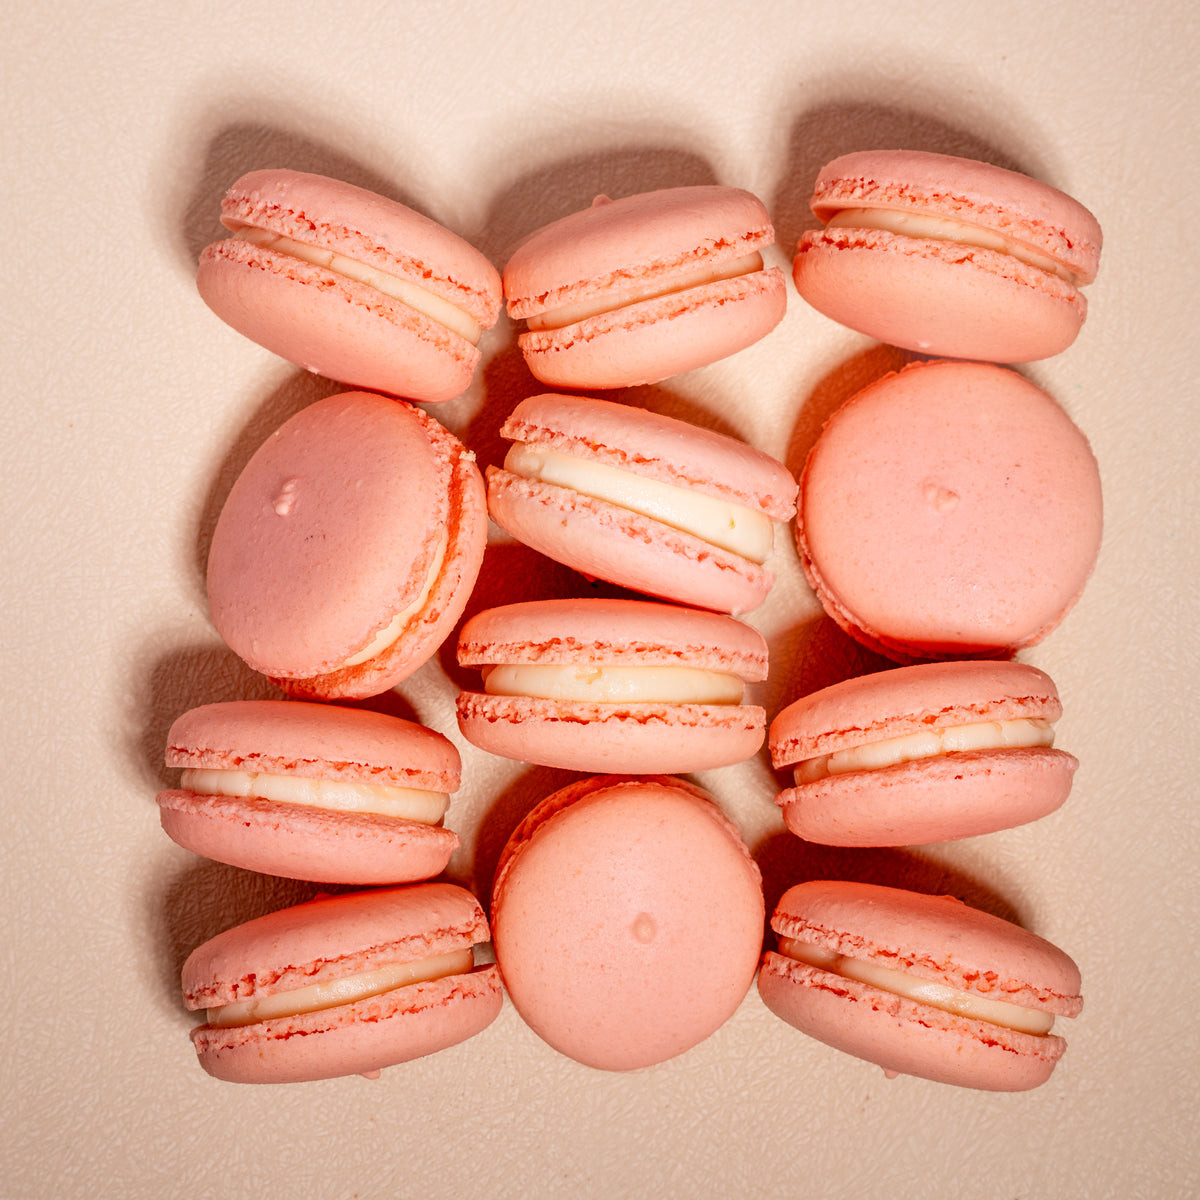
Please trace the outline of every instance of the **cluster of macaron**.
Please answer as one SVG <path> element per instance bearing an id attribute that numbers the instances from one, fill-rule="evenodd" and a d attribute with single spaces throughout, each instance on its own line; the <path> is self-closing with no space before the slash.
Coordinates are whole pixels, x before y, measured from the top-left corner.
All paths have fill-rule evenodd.
<path id="1" fill-rule="evenodd" d="M 973 1087 L 1018 1090 L 1044 1081 L 1064 1049 L 1049 1023 L 1081 1006 L 1075 963 L 1035 935 L 950 899 L 843 881 L 801 883 L 784 894 L 773 919 L 779 947 L 762 957 L 765 909 L 760 869 L 714 797 L 679 776 L 745 761 L 768 741 L 767 714 L 744 691 L 767 676 L 767 643 L 743 617 L 768 597 L 775 523 L 795 519 L 802 564 L 826 611 L 850 634 L 905 666 L 806 695 L 777 714 L 768 731 L 773 761 L 797 779 L 777 797 L 789 829 L 805 840 L 852 846 L 908 845 L 985 833 L 1042 817 L 1063 803 L 1077 762 L 1050 744 L 1061 706 L 1052 681 L 1010 656 L 1046 635 L 1078 596 L 1099 548 L 1099 483 L 1087 441 L 1050 397 L 1002 365 L 1056 353 L 1078 333 L 1100 240 L 1093 217 L 1058 191 L 995 167 L 935 155 L 900 153 L 839 158 L 820 174 L 812 207 L 828 226 L 800 240 L 792 273 L 799 293 L 834 319 L 935 359 L 886 377 L 851 400 L 826 424 L 798 483 L 781 463 L 733 438 L 613 400 L 547 392 L 521 401 L 503 425 L 508 457 L 482 475 L 471 452 L 421 407 L 462 394 L 480 361 L 476 342 L 507 302 L 529 370 L 544 385 L 594 391 L 658 381 L 737 352 L 770 333 L 786 311 L 785 279 L 761 257 L 775 236 L 763 204 L 736 187 L 683 187 L 596 203 L 525 238 L 500 274 L 473 246 L 404 206 L 344 183 L 288 170 L 255 171 L 229 188 L 221 217 L 233 235 L 203 252 L 197 282 L 207 304 L 233 327 L 289 360 L 354 388 L 307 406 L 266 439 L 232 487 L 213 534 L 207 580 L 212 621 L 227 645 L 289 698 L 211 704 L 182 715 L 168 734 L 167 763 L 185 772 L 158 800 L 164 830 L 188 850 L 250 870 L 353 888 L 232 928 L 195 950 L 183 968 L 185 1002 L 208 1013 L 192 1037 L 204 1068 L 220 1078 L 264 1083 L 365 1073 L 464 1041 L 496 1017 L 504 989 L 529 1027 L 562 1054 L 604 1070 L 643 1068 L 681 1053 L 719 1029 L 758 979 L 767 1006 L 801 1030 L 886 1068 Z M 488 519 L 544 556 L 643 598 L 531 600 L 477 612 L 458 631 L 458 660 L 483 676 L 456 704 L 462 737 L 494 755 L 579 772 L 580 778 L 537 804 L 514 831 L 497 867 L 488 922 L 476 897 L 438 877 L 460 843 L 444 819 L 462 767 L 450 740 L 412 722 L 344 703 L 381 695 L 425 663 L 458 627 L 484 558 Z M 496 962 L 476 964 L 473 947 L 491 939 Z"/>

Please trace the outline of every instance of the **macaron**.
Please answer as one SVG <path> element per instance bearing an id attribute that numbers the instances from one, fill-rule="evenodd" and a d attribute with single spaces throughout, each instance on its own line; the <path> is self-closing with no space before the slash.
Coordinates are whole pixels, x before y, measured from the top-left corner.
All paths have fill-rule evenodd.
<path id="1" fill-rule="evenodd" d="M 768 649 L 761 633 L 729 616 L 646 601 L 584 598 L 522 602 L 474 614 L 460 629 L 458 663 L 483 669 L 483 692 L 460 692 L 456 708 L 462 736 L 478 747 L 508 758 L 589 773 L 667 773 L 696 771 L 743 761 L 757 752 L 765 738 L 765 711 L 744 701 L 745 684 L 767 678 Z"/>
<path id="2" fill-rule="evenodd" d="M 483 481 L 471 453 L 434 419 L 410 404 L 371 393 L 347 392 L 315 402 L 285 422 L 253 455 L 230 491 L 213 533 L 207 569 L 209 607 L 216 630 L 234 652 L 293 696 L 314 699 L 360 698 L 381 693 L 410 675 L 437 650 L 461 615 L 481 565 L 488 532 Z"/>
<path id="3" fill-rule="evenodd" d="M 222 202 L 221 220 L 234 236 L 209 245 L 200 256 L 196 285 L 208 306 L 234 329 L 289 361 L 339 382 L 427 402 L 446 401 L 466 391 L 481 358 L 477 345 L 483 330 L 496 323 L 501 303 L 501 281 L 495 267 L 475 248 L 437 223 L 399 203 L 355 186 L 319 175 L 272 168 L 247 173 L 230 187 Z"/>
<path id="4" fill-rule="evenodd" d="M 488 923 L 475 897 L 458 886 L 437 882 L 323 897 L 263 916 L 217 935 L 190 953 L 182 969 L 182 993 L 188 1010 L 206 1009 L 206 1021 L 191 1034 L 201 1067 L 220 1080 L 245 1083 L 286 1083 L 358 1074 L 374 1077 L 384 1068 L 445 1049 L 478 1034 L 497 1016 L 502 1004 L 500 977 L 494 965 L 474 966 L 474 946 L 488 941 Z"/>
<path id="5" fill-rule="evenodd" d="M 296 701 L 268 700 L 213 703 L 182 714 L 169 729 L 165 764 L 183 769 L 178 787 L 158 793 L 162 827 L 175 842 L 207 858 L 267 874 L 328 883 L 373 884 L 419 881 L 441 873 L 460 841 L 456 834 L 441 826 L 451 797 L 460 782 L 460 758 L 453 744 L 440 734 L 415 723 L 372 711 Z"/>
<path id="6" fill-rule="evenodd" d="M 1094 567 L 1102 536 L 1102 502 L 1099 469 L 1085 436 L 1053 398 L 1014 371 L 991 364 L 940 360 L 914 363 L 869 385 L 833 414 L 810 451 L 802 474 L 797 540 L 803 567 L 821 603 L 837 623 L 866 646 L 897 661 L 1007 656 L 1044 638 L 1074 605 Z"/>
<path id="7" fill-rule="evenodd" d="M 624 1071 L 650 1066 L 683 1053 L 714 1033 L 737 1009 L 752 983 L 762 944 L 764 909 L 760 873 L 736 829 L 704 791 L 676 779 L 605 777 L 577 781 L 541 802 L 515 830 L 501 858 L 492 897 L 493 945 L 508 995 L 523 1020 L 552 1048 L 580 1063 L 603 1070 Z"/>
<path id="8" fill-rule="evenodd" d="M 1051 1032 L 1055 1016 L 1076 1016 L 1082 1008 L 1079 969 L 1070 957 L 1050 943 L 1012 923 L 970 907 L 951 896 L 935 896 L 864 883 L 819 880 L 796 885 L 783 894 L 771 921 L 779 949 L 765 953 L 758 983 L 763 1001 L 780 1018 L 826 1044 L 881 1066 L 889 1076 L 904 1074 L 980 1090 L 1021 1091 L 1044 1084 L 1066 1049 L 1065 1039 Z"/>
<path id="9" fill-rule="evenodd" d="M 755 608 L 767 597 L 774 578 L 765 565 L 773 551 L 773 521 L 789 521 L 795 512 L 796 481 L 780 462 L 736 439 L 670 417 L 605 400 L 544 393 L 518 403 L 500 431 L 512 443 L 502 468 L 487 468 L 488 509 L 494 521 L 517 540 L 581 573 L 662 599 L 727 613 L 743 613 Z"/>
<path id="10" fill-rule="evenodd" d="M 694 186 L 660 190 L 615 199 L 599 195 L 590 207 L 544 226 L 519 243 L 503 270 L 503 287 L 510 318 L 527 323 L 518 340 L 527 365 L 537 379 L 554 387 L 613 388 L 656 382 L 731 355 L 765 336 L 781 321 L 786 308 L 786 285 L 780 269 L 764 267 L 761 252 L 775 241 L 773 227 L 763 203 L 747 191 L 726 186 Z"/>
<path id="11" fill-rule="evenodd" d="M 776 796 L 789 830 L 808 841 L 841 846 L 917 845 L 984 834 L 1033 821 L 1056 810 L 1067 798 L 1079 760 L 1054 746 L 1054 723 L 1063 712 L 1056 686 L 1048 675 L 1034 667 L 1012 661 L 957 661 L 904 667 L 849 679 L 805 696 L 784 708 L 770 724 L 769 741 L 774 766 L 794 768 L 795 785 Z"/>
<path id="12" fill-rule="evenodd" d="M 1057 355 L 1074 341 L 1087 315 L 1087 302 L 1080 289 L 1095 279 L 1103 240 L 1093 213 L 1064 193 L 1021 174 L 983 162 L 919 151 L 881 150 L 847 154 L 827 164 L 818 175 L 810 207 L 825 227 L 802 235 L 793 261 L 793 278 L 799 294 L 825 316 L 886 343 L 928 354 L 1003 362 L 1023 362 Z"/>

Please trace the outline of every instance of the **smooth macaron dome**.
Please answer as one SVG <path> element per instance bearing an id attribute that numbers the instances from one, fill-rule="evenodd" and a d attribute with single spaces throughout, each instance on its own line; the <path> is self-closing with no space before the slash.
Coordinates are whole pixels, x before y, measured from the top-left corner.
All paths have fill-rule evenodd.
<path id="1" fill-rule="evenodd" d="M 203 706 L 179 716 L 168 732 L 166 766 L 183 769 L 178 787 L 160 792 L 157 798 L 163 828 L 177 843 L 208 858 L 267 874 L 330 883 L 371 884 L 407 882 L 429 878 L 444 870 L 460 839 L 442 825 L 452 794 L 460 786 L 460 756 L 451 742 L 434 730 L 377 712 L 296 701 L 227 701 Z"/>
<path id="2" fill-rule="evenodd" d="M 1025 362 L 1058 354 L 1073 342 L 1086 318 L 1087 304 L 1080 288 L 1095 279 L 1103 239 L 1094 215 L 1066 194 L 1021 174 L 986 163 L 928 152 L 892 150 L 855 152 L 832 160 L 818 175 L 810 205 L 825 228 L 802 235 L 792 264 L 795 287 L 810 304 L 836 321 L 888 343 L 924 353 L 1001 362 Z"/>
<path id="3" fill-rule="evenodd" d="M 1058 624 L 1080 596 L 1094 566 L 1102 537 L 1102 502 L 1099 469 L 1085 436 L 1053 398 L 1012 370 L 990 364 L 939 360 L 911 364 L 867 386 L 832 415 L 809 453 L 801 479 L 796 539 L 805 573 L 828 614 L 861 643 L 897 661 L 1004 656 L 1041 640 Z"/>
<path id="4" fill-rule="evenodd" d="M 1054 746 L 1054 723 L 1063 711 L 1056 686 L 1046 673 L 1023 663 L 971 661 L 921 664 L 848 679 L 794 701 L 773 718 L 768 737 L 774 766 L 794 768 L 795 785 L 776 796 L 789 830 L 806 840 L 835 846 L 914 845 L 979 835 L 1026 823 L 1056 810 L 1066 800 L 1079 760 Z"/>
<path id="5" fill-rule="evenodd" d="M 683 1053 L 716 1031 L 734 1012 L 751 986 L 762 943 L 764 909 L 759 871 L 736 830 L 706 793 L 677 779 L 602 777 L 578 781 L 543 801 L 515 831 L 500 862 L 491 903 L 496 958 L 513 1006 L 534 1032 L 560 1053 L 593 1068 L 620 1071 L 649 1066 Z"/>
<path id="6" fill-rule="evenodd" d="M 523 602 L 486 610 L 470 618 L 461 629 L 458 646 L 459 665 L 483 668 L 483 691 L 462 691 L 457 700 L 458 724 L 465 738 L 478 747 L 509 758 L 585 772 L 689 772 L 743 761 L 758 751 L 765 737 L 765 710 L 744 702 L 746 684 L 767 678 L 767 645 L 758 631 L 728 616 L 647 601 L 582 598 Z"/>
<path id="7" fill-rule="evenodd" d="M 728 356 L 762 338 L 780 322 L 786 309 L 786 284 L 779 268 L 764 268 L 761 251 L 774 243 L 774 230 L 762 201 L 742 189 L 715 185 L 672 188 L 616 199 L 598 196 L 591 207 L 546 225 L 521 241 L 503 269 L 503 286 L 510 318 L 527 321 L 518 343 L 535 378 L 553 386 L 612 388 L 655 382 Z"/>
<path id="8" fill-rule="evenodd" d="M 519 541 L 584 574 L 666 600 L 727 613 L 742 613 L 757 607 L 767 597 L 774 578 L 765 565 L 773 550 L 773 521 L 789 521 L 795 513 L 796 482 L 786 467 L 770 456 L 734 438 L 660 414 L 601 399 L 543 393 L 520 402 L 503 425 L 501 435 L 513 443 L 502 468 L 487 469 L 488 506 L 493 520 Z"/>
<path id="9" fill-rule="evenodd" d="M 283 169 L 253 171 L 234 183 L 223 198 L 221 220 L 234 236 L 208 246 L 200 257 L 197 282 L 203 300 L 233 328 L 290 361 L 343 383 L 427 402 L 445 401 L 466 391 L 481 357 L 476 345 L 483 330 L 495 324 L 502 303 L 498 271 L 478 250 L 444 227 L 401 204 L 353 185 L 319 175 Z"/>
<path id="10" fill-rule="evenodd" d="M 218 633 L 243 660 L 295 696 L 316 699 L 360 698 L 381 693 L 413 672 L 435 652 L 461 614 L 482 562 L 487 532 L 485 488 L 472 454 L 435 420 L 411 404 L 370 393 L 349 392 L 319 400 L 289 419 L 257 450 L 232 487 L 214 530 L 207 571 L 210 611 Z"/>
<path id="11" fill-rule="evenodd" d="M 1065 1050 L 1066 1042 L 1051 1031 L 1055 1016 L 1075 1017 L 1082 1008 L 1079 970 L 1071 958 L 1052 944 L 1012 923 L 970 907 L 950 896 L 932 896 L 879 885 L 821 880 L 796 885 L 783 895 L 771 921 L 779 947 L 765 953 L 758 984 L 764 1003 L 782 1019 L 827 1044 L 883 1067 L 888 1074 L 906 1074 L 983 1090 L 1018 1091 L 1044 1084 Z"/>
<path id="12" fill-rule="evenodd" d="M 446 1048 L 479 1033 L 497 1016 L 503 1000 L 499 974 L 494 965 L 474 966 L 474 946 L 489 941 L 488 923 L 474 895 L 455 885 L 439 882 L 321 897 L 256 919 L 218 935 L 191 952 L 183 967 L 181 981 L 185 1005 L 191 1010 L 206 1009 L 206 1021 L 191 1034 L 201 1065 L 214 1077 L 234 1082 L 277 1083 L 366 1074 Z"/>

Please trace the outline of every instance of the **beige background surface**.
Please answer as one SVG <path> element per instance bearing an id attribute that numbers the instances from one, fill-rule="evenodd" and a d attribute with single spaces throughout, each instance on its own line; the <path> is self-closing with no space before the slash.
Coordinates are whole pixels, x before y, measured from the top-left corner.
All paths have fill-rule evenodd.
<path id="1" fill-rule="evenodd" d="M 777 1196 L 1187 1197 L 1200 1193 L 1196 937 L 1200 844 L 1193 762 L 1197 749 L 1196 367 L 1197 17 L 1177 2 L 941 5 L 909 0 L 649 4 L 343 3 L 294 11 L 226 3 L 51 4 L 8 17 L 0 58 L 3 217 L 1 607 L 4 780 L 0 1194 L 6 1197 Z M 1106 536 L 1097 572 L 1067 623 L 1024 657 L 1055 675 L 1067 704 L 1058 742 L 1083 760 L 1068 806 L 1035 826 L 952 845 L 848 855 L 806 848 L 782 834 L 766 758 L 702 777 L 757 850 L 772 900 L 792 879 L 834 872 L 956 891 L 1058 942 L 1080 962 L 1088 1001 L 1052 1082 L 1032 1094 L 996 1097 L 898 1078 L 808 1040 L 772 1017 L 752 992 L 727 1027 L 683 1058 L 631 1076 L 605 1076 L 558 1057 L 525 1029 L 511 1007 L 477 1040 L 382 1076 L 272 1089 L 218 1084 L 196 1066 L 176 980 L 185 953 L 216 930 L 308 893 L 196 859 L 164 838 L 153 802 L 166 727 L 181 710 L 208 700 L 270 693 L 220 645 L 207 620 L 202 575 L 207 538 L 231 479 L 261 438 L 299 406 L 333 390 L 239 338 L 203 307 L 191 280 L 226 184 L 250 167 L 290 164 L 384 189 L 452 227 L 501 263 L 514 238 L 593 197 L 706 180 L 745 186 L 765 199 L 790 250 L 817 167 L 836 152 L 906 144 L 988 158 L 1046 179 L 1093 207 L 1107 236 L 1089 321 L 1073 349 L 1026 372 L 1060 399 L 1092 439 L 1106 486 Z M 793 295 L 784 325 L 739 357 L 623 398 L 732 432 L 798 466 L 824 414 L 898 356 L 819 317 Z M 779 539 L 777 592 L 752 619 L 772 640 L 774 675 L 761 696 L 771 710 L 844 667 L 848 646 L 821 621 L 787 537 Z M 567 776 L 494 761 L 464 745 L 466 781 L 450 813 L 465 842 L 450 874 L 486 892 L 501 843 L 525 807 Z M 533 388 L 505 321 L 484 340 L 489 362 L 473 390 L 436 414 L 492 462 L 504 413 Z M 396 707 L 451 735 L 458 670 L 445 653 L 401 687 Z M 473 609 L 531 586 L 536 565 L 496 537 Z M 552 568 L 535 586 L 562 593 L 576 584 Z"/>

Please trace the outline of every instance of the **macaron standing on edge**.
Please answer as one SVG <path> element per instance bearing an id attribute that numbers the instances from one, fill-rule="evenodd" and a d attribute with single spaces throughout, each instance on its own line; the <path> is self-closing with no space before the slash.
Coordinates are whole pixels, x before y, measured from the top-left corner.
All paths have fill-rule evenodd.
<path id="1" fill-rule="evenodd" d="M 772 721 L 768 736 L 775 767 L 794 766 L 795 784 L 776 796 L 789 830 L 812 843 L 848 846 L 917 845 L 979 835 L 1030 822 L 1055 811 L 1067 798 L 1079 760 L 1053 746 L 1053 724 L 1063 712 L 1056 686 L 1042 670 L 1014 661 L 960 661 L 914 665 L 853 678 L 809 694 L 787 706 Z"/>
<path id="2" fill-rule="evenodd" d="M 1067 1047 L 1063 1038 L 1051 1032 L 1055 1016 L 1075 1017 L 1082 1008 L 1079 970 L 1071 958 L 1045 940 L 1005 920 L 969 907 L 951 896 L 933 896 L 872 884 L 819 880 L 796 885 L 782 895 L 771 922 L 779 947 L 765 953 L 757 985 L 767 1007 L 789 1024 L 831 1046 L 881 1066 L 889 1075 L 904 1074 L 981 1090 L 1022 1091 L 1047 1081 Z"/>
<path id="3" fill-rule="evenodd" d="M 576 781 L 536 806 L 512 835 L 499 863 L 492 898 L 493 943 L 506 990 L 521 1018 L 552 1048 L 582 1064 L 603 1070 L 622 1071 L 653 1065 L 685 1052 L 715 1032 L 735 1011 L 751 987 L 762 945 L 764 910 L 760 872 L 736 830 L 705 791 L 677 779 L 602 776 Z"/>
<path id="4" fill-rule="evenodd" d="M 184 770 L 178 787 L 158 793 L 162 827 L 178 844 L 211 859 L 267 874 L 326 883 L 380 884 L 429 879 L 444 870 L 460 839 L 442 825 L 450 795 L 460 784 L 460 759 L 454 745 L 440 734 L 409 721 L 366 710 L 297 701 L 265 700 L 216 703 L 193 709 L 175 720 L 168 735 L 166 765 Z"/>
<path id="5" fill-rule="evenodd" d="M 869 648 L 896 661 L 1006 657 L 1043 639 L 1078 600 L 1097 560 L 1103 528 L 1100 473 L 1086 437 L 1054 399 L 1013 370 L 986 363 L 938 360 L 912 363 L 864 388 L 831 416 L 810 451 L 802 473 L 796 532 L 802 566 L 825 611 L 846 631 Z"/>
<path id="6" fill-rule="evenodd" d="M 278 1083 L 316 1080 L 354 1074 L 377 1075 L 381 1069 L 444 1049 L 478 1034 L 497 1016 L 502 1004 L 501 982 L 495 965 L 474 966 L 474 945 L 488 941 L 488 923 L 474 895 L 453 884 L 437 882 L 322 897 L 263 916 L 217 935 L 193 951 L 183 966 L 181 984 L 188 1009 L 207 1009 L 207 1020 L 191 1034 L 201 1066 L 217 1079 L 246 1083 Z"/>
<path id="7" fill-rule="evenodd" d="M 556 387 L 613 388 L 656 382 L 728 356 L 767 335 L 783 317 L 787 303 L 784 276 L 778 268 L 764 268 L 761 251 L 774 242 L 774 231 L 763 203 L 745 190 L 721 186 L 694 186 L 660 190 L 612 200 L 600 195 L 591 207 L 546 225 L 522 241 L 504 266 L 503 285 L 510 318 L 527 321 L 518 341 L 530 371 L 542 382 Z"/>
<path id="8" fill-rule="evenodd" d="M 1018 173 L 983 162 L 919 151 L 881 150 L 847 154 L 828 163 L 818 175 L 810 206 L 826 227 L 802 235 L 793 262 L 794 285 L 805 300 L 830 318 L 879 340 L 925 354 L 1012 363 L 1042 359 L 1063 351 L 1074 341 L 1087 315 L 1087 302 L 1080 288 L 1094 280 L 1103 243 L 1099 223 L 1086 208 L 1060 191 Z"/>
<path id="9" fill-rule="evenodd" d="M 196 279 L 201 296 L 215 313 L 241 333 L 288 360 L 341 383 L 427 402 L 447 401 L 468 389 L 481 357 L 475 343 L 500 314 L 501 288 L 499 273 L 480 252 L 444 227 L 399 203 L 350 184 L 304 172 L 273 168 L 249 173 L 231 185 L 222 203 L 222 222 L 234 235 L 211 245 L 202 252 Z"/>
<path id="10" fill-rule="evenodd" d="M 294 696 L 312 699 L 362 698 L 383 692 L 412 673 L 434 654 L 460 617 L 480 569 L 487 535 L 485 489 L 472 453 L 435 420 L 411 404 L 370 393 L 349 391 L 317 401 L 290 418 L 257 450 L 232 487 L 214 530 L 207 571 L 209 605 L 216 631 L 243 660 Z"/>
<path id="11" fill-rule="evenodd" d="M 484 692 L 461 692 L 456 705 L 460 731 L 474 745 L 505 757 L 589 773 L 682 773 L 740 762 L 756 753 L 765 737 L 765 712 L 761 707 L 743 703 L 745 684 L 767 678 L 767 643 L 755 629 L 728 616 L 647 601 L 581 598 L 524 602 L 483 611 L 470 618 L 459 633 L 459 664 L 484 669 Z"/>
<path id="12" fill-rule="evenodd" d="M 580 572 L 664 600 L 727 613 L 743 613 L 758 607 L 768 594 L 774 578 L 764 565 L 773 551 L 774 521 L 789 521 L 795 512 L 796 481 L 782 463 L 738 440 L 663 415 L 606 400 L 543 393 L 518 403 L 502 428 L 501 435 L 513 442 L 502 468 L 488 467 L 488 502 L 491 518 L 511 535 L 541 553 Z"/>

